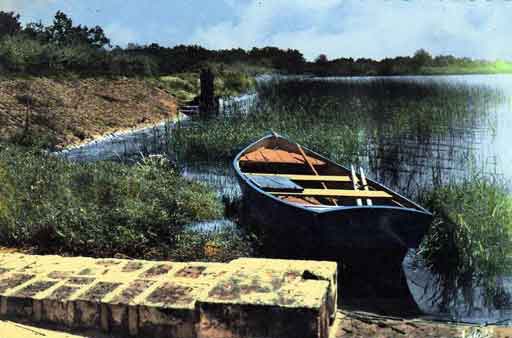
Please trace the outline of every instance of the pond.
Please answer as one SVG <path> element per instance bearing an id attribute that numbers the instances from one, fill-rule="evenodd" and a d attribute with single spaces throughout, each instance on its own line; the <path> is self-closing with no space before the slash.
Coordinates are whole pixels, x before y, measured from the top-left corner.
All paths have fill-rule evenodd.
<path id="1" fill-rule="evenodd" d="M 512 174 L 512 75 L 465 75 L 453 76 L 355 77 L 351 78 L 280 78 L 279 82 L 271 79 L 261 80 L 257 95 L 246 95 L 247 100 L 232 100 L 226 107 L 227 116 L 209 121 L 190 121 L 182 126 L 167 127 L 165 133 L 151 138 L 150 147 L 144 139 L 137 141 L 146 146 L 126 147 L 117 145 L 115 149 L 144 149 L 150 152 L 164 152 L 181 166 L 186 177 L 211 184 L 226 201 L 236 201 L 240 196 L 240 191 L 231 166 L 232 157 L 244 146 L 272 130 L 284 135 L 344 165 L 355 164 L 364 168 L 368 176 L 407 197 L 417 199 L 425 190 L 478 176 L 498 180 L 510 190 Z M 467 306 L 462 296 L 452 301 L 448 309 L 441 309 L 430 298 L 436 290 L 435 278 L 422 263 L 421 257 L 411 250 L 403 262 L 404 275 L 399 278 L 405 279 L 414 299 L 423 312 L 466 321 L 508 323 L 512 315 L 510 304 L 511 277 L 499 276 L 504 301 L 498 306 L 482 302 L 482 290 L 474 287 L 473 305 Z M 385 265 L 377 271 L 374 266 L 350 270 L 363 279 L 378 276 L 386 270 Z M 233 225 L 230 221 L 221 220 L 194 227 L 210 230 Z M 66 155 L 73 158 L 73 150 Z M 376 282 L 369 279 L 368 284 Z"/>

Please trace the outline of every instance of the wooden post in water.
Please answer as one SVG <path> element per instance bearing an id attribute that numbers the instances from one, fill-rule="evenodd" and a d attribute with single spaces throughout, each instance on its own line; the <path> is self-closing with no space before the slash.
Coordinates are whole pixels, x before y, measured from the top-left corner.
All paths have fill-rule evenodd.
<path id="1" fill-rule="evenodd" d="M 206 68 L 201 71 L 200 78 L 200 84 L 201 88 L 199 104 L 200 110 L 200 114 L 202 118 L 207 118 L 213 115 L 217 115 L 217 106 L 214 93 L 214 75 L 210 68 Z"/>

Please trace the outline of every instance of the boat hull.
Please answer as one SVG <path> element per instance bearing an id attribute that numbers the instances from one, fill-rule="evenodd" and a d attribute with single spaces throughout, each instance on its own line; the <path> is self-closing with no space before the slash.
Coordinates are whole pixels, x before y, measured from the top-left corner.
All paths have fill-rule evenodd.
<path id="1" fill-rule="evenodd" d="M 264 238 L 266 249 L 278 256 L 303 257 L 328 257 L 335 256 L 340 252 L 353 249 L 388 249 L 415 248 L 419 245 L 431 222 L 430 214 L 406 208 L 386 207 L 340 207 L 327 210 L 317 211 L 282 202 L 252 187 L 243 179 L 239 178 L 243 196 L 244 214 L 246 221 L 259 230 Z"/>
<path id="2" fill-rule="evenodd" d="M 350 205 L 329 207 L 325 205 L 319 208 L 292 203 L 279 198 L 261 189 L 242 172 L 240 161 L 244 155 L 262 147 L 277 148 L 293 152 L 298 146 L 294 143 L 276 134 L 271 134 L 253 143 L 240 152 L 234 160 L 233 164 L 242 190 L 244 211 L 242 216 L 263 238 L 267 253 L 275 252 L 277 256 L 304 257 L 319 257 L 323 252 L 325 257 L 329 257 L 339 252 L 353 251 L 357 249 L 368 250 L 376 249 L 401 250 L 418 247 L 432 220 L 432 214 L 420 206 L 379 183 L 367 178 L 368 184 L 375 189 L 387 193 L 395 202 L 390 205 L 375 203 L 371 205 Z M 350 175 L 350 170 L 304 147 L 303 151 L 312 159 L 323 161 L 329 167 L 323 171 L 330 175 Z M 290 172 L 285 168 L 274 166 L 271 172 Z"/>

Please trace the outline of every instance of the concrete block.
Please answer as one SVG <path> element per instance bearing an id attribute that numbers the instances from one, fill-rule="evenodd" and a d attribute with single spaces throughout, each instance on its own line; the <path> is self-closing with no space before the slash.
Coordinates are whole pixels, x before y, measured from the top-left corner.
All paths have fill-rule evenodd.
<path id="1" fill-rule="evenodd" d="M 0 317 L 17 317 L 75 328 L 95 329 L 127 336 L 168 338 L 213 337 L 226 338 L 327 337 L 330 318 L 336 310 L 336 264 L 329 262 L 296 261 L 242 258 L 227 264 L 196 262 L 157 262 L 137 260 L 109 259 L 96 259 L 80 257 L 36 256 L 3 252 L 0 256 Z"/>

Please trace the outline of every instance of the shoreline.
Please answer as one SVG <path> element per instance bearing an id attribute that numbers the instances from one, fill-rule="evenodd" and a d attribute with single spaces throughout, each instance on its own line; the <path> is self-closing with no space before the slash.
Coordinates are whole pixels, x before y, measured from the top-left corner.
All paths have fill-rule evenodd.
<path id="1" fill-rule="evenodd" d="M 125 136 L 134 133 L 143 132 L 147 130 L 164 126 L 168 123 L 175 123 L 179 120 L 181 121 L 179 117 L 167 119 L 154 123 L 146 123 L 138 124 L 133 127 L 127 128 L 113 129 L 102 134 L 99 134 L 92 138 L 84 140 L 80 142 L 72 143 L 66 145 L 55 151 L 51 152 L 53 154 L 79 149 L 95 143 L 99 143 L 116 137 Z"/>
<path id="2" fill-rule="evenodd" d="M 145 124 L 138 127 L 122 129 L 115 132 L 103 134 L 99 137 L 86 142 L 67 146 L 61 150 L 50 152 L 50 154 L 59 157 L 70 160 L 89 161 L 93 161 L 110 159 L 128 153 L 135 153 L 140 152 L 142 148 L 146 146 L 143 140 L 153 137 L 157 137 L 166 132 L 166 128 L 175 128 L 176 124 L 187 120 L 188 116 L 179 113 L 176 117 L 164 120 L 154 124 Z M 130 152 L 129 147 L 133 148 Z"/>

